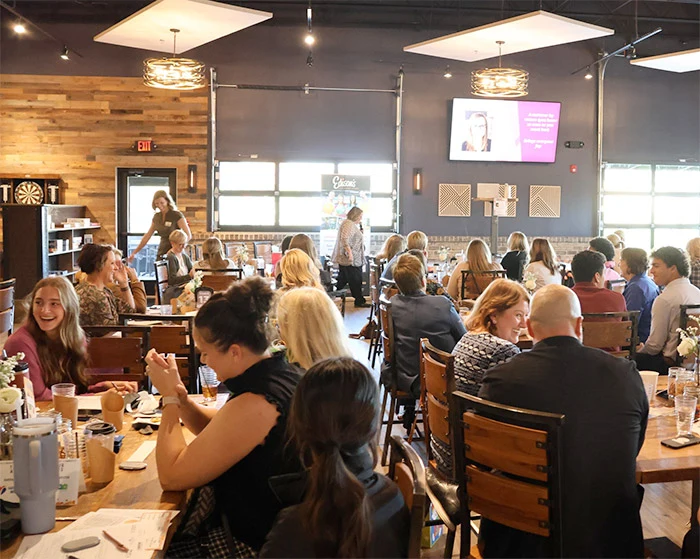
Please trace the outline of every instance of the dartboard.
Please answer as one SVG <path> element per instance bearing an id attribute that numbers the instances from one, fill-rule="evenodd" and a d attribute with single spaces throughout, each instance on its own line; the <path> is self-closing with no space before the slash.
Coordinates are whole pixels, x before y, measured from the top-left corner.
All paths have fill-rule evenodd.
<path id="1" fill-rule="evenodd" d="M 34 204 L 39 204 L 43 201 L 44 195 L 42 187 L 34 181 L 23 181 L 16 186 L 14 194 L 16 203 L 29 205 Z"/>

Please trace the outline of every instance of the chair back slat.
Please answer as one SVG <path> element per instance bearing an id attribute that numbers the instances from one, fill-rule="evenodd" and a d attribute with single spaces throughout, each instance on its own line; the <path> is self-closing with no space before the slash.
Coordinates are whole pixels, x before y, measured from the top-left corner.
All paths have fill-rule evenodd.
<path id="1" fill-rule="evenodd" d="M 460 298 L 465 299 L 472 298 L 476 299 L 485 289 L 492 282 L 499 278 L 507 278 L 506 270 L 494 270 L 478 272 L 474 272 L 470 270 L 461 270 L 461 289 Z"/>
<path id="2" fill-rule="evenodd" d="M 466 412 L 463 417 L 464 427 L 464 436 L 469 448 L 465 448 L 465 455 L 471 461 L 515 475 L 543 481 L 547 481 L 547 453 L 546 449 L 547 437 L 546 432 L 505 423 L 477 415 L 471 412 Z"/>
<path id="3" fill-rule="evenodd" d="M 428 393 L 426 397 L 428 421 L 430 426 L 430 432 L 432 436 L 438 439 L 447 446 L 451 445 L 449 416 L 449 407 L 445 404 L 437 400 L 432 394 Z"/>
<path id="4" fill-rule="evenodd" d="M 443 403 L 447 404 L 447 398 L 448 390 L 446 372 L 446 364 L 436 361 L 429 353 L 423 354 L 424 379 L 425 377 L 426 392 Z"/>
<path id="5" fill-rule="evenodd" d="M 626 311 L 624 312 L 592 313 L 583 313 L 583 345 L 600 349 L 604 349 L 618 356 L 633 359 L 636 353 L 636 347 L 638 343 L 638 324 L 640 311 Z"/>
<path id="6" fill-rule="evenodd" d="M 539 486 L 513 479 L 494 473 L 483 471 L 473 466 L 467 466 L 467 488 L 470 510 L 498 523 L 520 530 L 546 537 L 550 536 L 549 523 L 550 510 L 546 503 L 549 501 L 549 493 L 546 486 Z"/>
<path id="7" fill-rule="evenodd" d="M 381 328 L 381 336 L 382 348 L 385 362 L 393 363 L 393 349 L 394 344 L 393 323 L 390 310 L 392 304 L 382 296 L 380 299 L 379 309 Z"/>
<path id="8" fill-rule="evenodd" d="M 8 333 L 12 331 L 13 325 L 14 312 L 13 308 L 10 308 L 1 312 L 0 313 L 0 334 Z"/>
<path id="9" fill-rule="evenodd" d="M 605 288 L 619 293 L 623 293 L 627 283 L 625 279 L 616 279 L 614 280 L 607 280 L 605 284 Z"/>
<path id="10" fill-rule="evenodd" d="M 187 325 L 155 325 L 151 327 L 150 342 L 150 346 L 155 349 L 159 353 L 171 353 L 177 355 L 185 355 L 189 353 L 189 342 L 187 329 Z"/>
<path id="11" fill-rule="evenodd" d="M 396 283 L 392 280 L 381 278 L 379 280 L 380 290 L 380 294 L 385 296 L 388 299 L 399 293 Z"/>
<path id="12" fill-rule="evenodd" d="M 5 311 L 5 310 L 13 308 L 14 304 L 14 286 L 2 289 L 0 289 L 0 311 Z"/>
<path id="13" fill-rule="evenodd" d="M 206 274 L 202 276 L 202 286 L 210 288 L 217 292 L 225 291 L 233 284 L 241 279 L 241 274 L 236 272 L 229 274 Z"/>
<path id="14" fill-rule="evenodd" d="M 425 469 L 421 460 L 416 451 L 406 441 L 395 435 L 390 438 L 391 450 L 391 459 L 388 472 L 388 477 L 396 482 L 402 494 L 407 507 L 410 513 L 410 523 L 408 549 L 408 559 L 417 559 L 421 558 L 421 547 L 422 533 L 427 504 L 427 495 Z"/>
<path id="15" fill-rule="evenodd" d="M 169 301 L 163 301 L 163 295 L 168 286 L 168 271 L 167 262 L 164 260 L 154 262 L 156 282 L 156 291 L 158 303 L 162 305 L 169 304 Z"/>

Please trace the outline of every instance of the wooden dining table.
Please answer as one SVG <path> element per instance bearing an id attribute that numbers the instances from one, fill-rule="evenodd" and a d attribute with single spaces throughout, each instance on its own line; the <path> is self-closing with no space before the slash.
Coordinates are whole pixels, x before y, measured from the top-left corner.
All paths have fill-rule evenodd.
<path id="1" fill-rule="evenodd" d="M 125 434 L 120 451 L 116 456 L 116 464 L 114 480 L 108 484 L 95 484 L 87 479 L 87 492 L 79 494 L 77 505 L 56 508 L 56 517 L 76 519 L 88 513 L 104 508 L 146 509 L 167 511 L 172 510 L 183 511 L 187 501 L 187 491 L 163 491 L 159 482 L 154 451 L 144 460 L 147 464 L 146 469 L 139 471 L 125 471 L 118 468 L 119 464 L 125 461 L 146 441 L 156 441 L 157 431 L 150 435 L 144 435 L 132 428 L 132 417 L 125 413 L 123 428 L 118 434 Z M 24 536 L 20 535 L 7 545 L 3 543 L 0 552 L 0 559 L 12 559 L 20 545 Z M 57 521 L 52 532 L 56 532 L 69 525 L 71 521 Z M 168 542 L 181 518 L 179 514 L 172 523 L 168 536 Z M 52 407 L 52 402 L 38 402 L 38 410 L 45 411 Z M 227 394 L 219 394 L 217 402 L 212 405 L 219 407 L 225 403 Z M 189 442 L 195 437 L 189 430 L 184 429 L 185 439 Z M 195 394 L 192 399 L 199 401 L 204 397 Z"/>
<path id="2" fill-rule="evenodd" d="M 697 515 L 700 504 L 700 444 L 678 449 L 669 448 L 661 444 L 662 440 L 676 437 L 676 420 L 674 415 L 657 415 L 661 412 L 672 409 L 667 400 L 657 396 L 651 404 L 652 411 L 648 420 L 645 441 L 638 455 L 636 465 L 636 473 L 637 481 L 642 484 L 649 484 L 670 482 L 691 481 L 692 485 L 691 512 L 691 522 L 697 523 Z M 659 380 L 658 390 L 666 389 L 666 378 L 662 376 Z"/>

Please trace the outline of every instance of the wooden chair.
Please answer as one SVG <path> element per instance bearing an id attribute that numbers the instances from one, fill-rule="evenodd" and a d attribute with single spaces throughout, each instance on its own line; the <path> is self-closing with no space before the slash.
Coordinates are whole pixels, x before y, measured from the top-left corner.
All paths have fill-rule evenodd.
<path id="1" fill-rule="evenodd" d="M 616 356 L 634 360 L 636 353 L 636 347 L 639 343 L 638 332 L 638 324 L 640 311 L 627 311 L 623 312 L 595 313 L 583 313 L 583 345 L 596 348 L 603 349 Z"/>
<path id="2" fill-rule="evenodd" d="M 420 346 L 421 407 L 425 432 L 427 462 L 426 477 L 428 496 L 441 522 L 446 526 L 448 531 L 444 553 L 444 558 L 448 559 L 452 557 L 456 530 L 461 520 L 457 492 L 457 482 L 453 467 L 449 476 L 438 469 L 431 443 L 432 437 L 452 450 L 453 457 L 455 453 L 449 421 L 449 394 L 455 391 L 454 356 L 435 347 L 425 338 L 421 338 Z"/>
<path id="3" fill-rule="evenodd" d="M 14 292 L 16 281 L 15 277 L 11 279 L 0 281 L 0 335 L 4 334 L 11 335 L 13 331 L 14 315 Z"/>
<path id="4" fill-rule="evenodd" d="M 272 241 L 253 241 L 254 251 L 254 258 L 263 258 L 266 264 L 271 264 L 272 245 Z"/>
<path id="5" fill-rule="evenodd" d="M 87 372 L 91 383 L 113 380 L 136 381 L 140 383 L 145 380 L 145 371 L 144 358 L 149 348 L 151 327 L 145 326 L 125 326 L 98 326 L 84 327 L 88 340 L 87 352 L 88 366 L 91 370 Z M 122 336 L 108 335 L 118 333 Z M 121 369 L 120 373 L 114 369 Z"/>
<path id="6" fill-rule="evenodd" d="M 150 336 L 150 348 L 154 348 L 158 353 L 169 354 L 173 354 L 175 357 L 179 373 L 185 385 L 188 385 L 191 375 L 194 374 L 194 363 L 191 363 L 191 339 L 188 332 L 188 328 L 186 324 L 171 324 L 169 325 L 155 325 L 151 327 Z"/>
<path id="7" fill-rule="evenodd" d="M 383 278 L 380 277 L 379 281 L 380 289 L 380 295 L 384 295 L 388 299 L 399 293 L 399 291 L 394 280 Z"/>
<path id="8" fill-rule="evenodd" d="M 247 251 L 247 243 L 243 242 L 225 242 L 224 245 L 225 253 L 227 258 L 232 258 L 237 256 L 238 250 L 240 248 L 245 248 Z"/>
<path id="9" fill-rule="evenodd" d="M 563 557 L 561 508 L 562 468 L 561 436 L 564 416 L 501 405 L 457 391 L 452 394 L 450 405 L 450 423 L 455 443 L 455 466 L 459 489 L 461 516 L 461 557 L 468 557 L 471 546 L 470 512 L 477 512 L 484 518 L 515 529 L 547 538 L 548 556 Z"/>
<path id="10" fill-rule="evenodd" d="M 461 270 L 461 288 L 460 299 L 476 299 L 490 283 L 499 278 L 507 279 L 507 274 L 505 270 L 494 270 L 479 272 L 474 272 L 470 270 Z"/>
<path id="11" fill-rule="evenodd" d="M 160 305 L 170 304 L 170 301 L 163 301 L 163 295 L 168 286 L 168 271 L 167 262 L 164 260 L 154 262 L 156 286 L 156 293 L 157 303 Z"/>
<path id="12" fill-rule="evenodd" d="M 421 555 L 421 547 L 422 531 L 426 509 L 426 493 L 425 470 L 420 457 L 410 445 L 397 436 L 392 436 L 390 440 L 391 448 L 391 459 L 388 472 L 388 477 L 396 482 L 402 494 L 405 503 L 410 513 L 410 524 L 408 554 L 408 559 L 419 559 Z"/>
<path id="13" fill-rule="evenodd" d="M 411 395 L 407 392 L 399 391 L 396 387 L 394 344 L 393 322 L 391 318 L 391 302 L 381 295 L 379 307 L 380 320 L 382 327 L 380 333 L 384 357 L 384 367 L 389 368 L 391 375 L 390 385 L 386 385 L 380 378 L 380 384 L 384 391 L 381 411 L 382 425 L 386 425 L 386 432 L 383 446 L 382 465 L 386 466 L 387 462 L 392 428 L 396 420 L 397 406 L 397 400 L 400 398 L 411 399 Z M 387 410 L 387 399 L 389 404 L 388 417 L 384 419 L 385 413 Z"/>
<path id="14" fill-rule="evenodd" d="M 372 259 L 369 260 L 369 282 L 371 306 L 370 309 L 369 322 L 371 323 L 376 316 L 378 320 L 379 313 L 378 311 L 379 301 L 379 265 Z M 377 347 L 380 339 L 379 332 L 379 328 L 375 328 L 370 337 L 370 341 L 367 360 L 370 360 L 374 351 L 376 359 Z M 372 365 L 374 368 L 374 359 Z"/>
<path id="15" fill-rule="evenodd" d="M 243 276 L 243 269 L 236 269 L 234 270 L 227 270 L 222 273 L 216 273 L 206 274 L 202 276 L 202 286 L 208 287 L 212 289 L 216 292 L 225 291 L 234 283 L 241 280 Z M 218 270 L 212 272 L 220 272 Z"/>
<path id="16" fill-rule="evenodd" d="M 625 279 L 621 278 L 621 279 L 611 280 L 605 281 L 605 288 L 619 293 L 623 293 L 627 283 Z"/>

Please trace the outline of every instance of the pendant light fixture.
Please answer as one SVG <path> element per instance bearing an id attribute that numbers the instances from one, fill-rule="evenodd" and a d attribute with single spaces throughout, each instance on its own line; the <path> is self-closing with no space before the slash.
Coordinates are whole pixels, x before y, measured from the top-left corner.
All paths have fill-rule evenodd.
<path id="1" fill-rule="evenodd" d="M 488 97 L 509 98 L 522 97 L 528 95 L 528 72 L 514 68 L 503 68 L 501 62 L 501 48 L 505 41 L 496 41 L 499 49 L 498 62 L 498 68 L 487 68 L 471 71 L 471 90 L 473 95 L 481 97 Z"/>
<path id="2" fill-rule="evenodd" d="M 146 86 L 163 89 L 180 90 L 191 90 L 206 87 L 205 64 L 192 59 L 177 57 L 176 52 L 176 36 L 180 29 L 169 29 L 173 34 L 173 57 L 151 58 L 144 60 L 143 80 Z"/>

